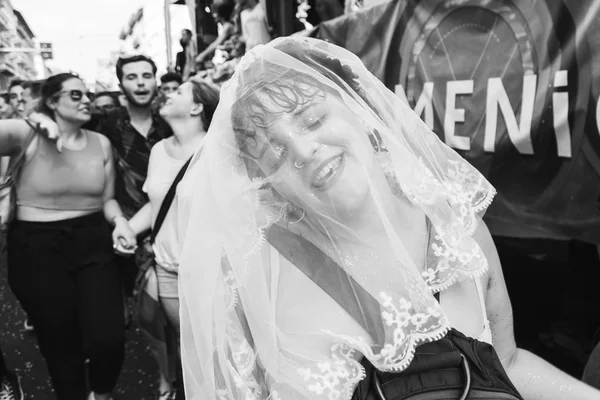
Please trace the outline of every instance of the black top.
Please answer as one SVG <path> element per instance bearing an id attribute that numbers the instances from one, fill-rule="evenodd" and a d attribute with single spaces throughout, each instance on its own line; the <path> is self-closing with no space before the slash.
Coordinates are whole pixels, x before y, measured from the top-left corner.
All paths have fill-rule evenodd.
<path id="1" fill-rule="evenodd" d="M 143 192 L 142 188 L 146 179 L 151 148 L 159 141 L 173 135 L 172 131 L 169 125 L 156 113 L 152 117 L 153 121 L 147 136 L 143 137 L 131 124 L 127 108 L 122 107 L 106 114 L 94 115 L 85 128 L 105 135 L 110 141 L 112 145 L 116 171 L 115 198 L 120 205 L 125 217 L 130 218 L 149 201 L 147 195 Z"/>

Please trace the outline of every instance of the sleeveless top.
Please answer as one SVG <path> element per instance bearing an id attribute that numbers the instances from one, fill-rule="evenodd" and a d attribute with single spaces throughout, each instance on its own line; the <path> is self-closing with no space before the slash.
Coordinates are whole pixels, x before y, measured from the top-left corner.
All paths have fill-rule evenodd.
<path id="1" fill-rule="evenodd" d="M 17 185 L 17 205 L 47 210 L 68 211 L 98 211 L 102 209 L 104 204 L 103 195 L 105 184 L 104 154 L 98 133 L 82 130 L 87 140 L 86 146 L 80 150 L 71 150 L 65 148 L 59 153 L 54 143 L 39 136 L 36 149 L 23 166 Z"/>
<path id="2" fill-rule="evenodd" d="M 250 50 L 258 45 L 265 44 L 271 40 L 266 17 L 262 2 L 258 2 L 254 8 L 243 10 L 240 15 L 242 29 L 242 33 L 246 40 L 246 51 Z"/>

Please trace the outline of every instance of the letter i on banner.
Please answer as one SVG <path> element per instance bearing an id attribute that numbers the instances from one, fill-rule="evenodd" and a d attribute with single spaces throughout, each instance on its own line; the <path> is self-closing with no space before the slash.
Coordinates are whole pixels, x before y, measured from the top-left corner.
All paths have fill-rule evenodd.
<path id="1" fill-rule="evenodd" d="M 568 92 L 559 92 L 557 93 L 553 93 L 552 99 L 553 111 L 553 120 L 555 133 L 557 144 L 558 156 L 563 157 L 570 158 L 572 154 L 571 151 L 571 136 L 568 118 L 569 106 L 569 96 Z M 568 70 L 562 70 L 556 72 L 554 79 L 554 88 L 568 87 Z"/>

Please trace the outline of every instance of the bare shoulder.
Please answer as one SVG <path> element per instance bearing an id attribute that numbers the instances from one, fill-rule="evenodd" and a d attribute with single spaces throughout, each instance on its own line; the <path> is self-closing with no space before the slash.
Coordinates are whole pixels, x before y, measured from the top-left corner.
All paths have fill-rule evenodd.
<path id="1" fill-rule="evenodd" d="M 112 145 L 110 141 L 106 136 L 94 131 L 87 130 L 88 135 L 91 135 L 98 138 L 99 141 L 103 151 L 105 161 L 106 160 L 107 160 L 111 157 L 112 153 Z"/>
<path id="2" fill-rule="evenodd" d="M 110 141 L 106 136 L 94 131 L 88 130 L 87 129 L 88 134 L 92 135 L 98 138 L 103 149 L 106 150 L 111 150 L 111 146 L 112 146 Z"/>

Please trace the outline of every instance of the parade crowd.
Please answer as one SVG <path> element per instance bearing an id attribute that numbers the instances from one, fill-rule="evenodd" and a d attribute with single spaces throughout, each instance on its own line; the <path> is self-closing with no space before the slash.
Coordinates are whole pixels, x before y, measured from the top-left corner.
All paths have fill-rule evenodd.
<path id="1" fill-rule="evenodd" d="M 503 399 L 600 399 L 600 393 L 517 346 L 512 330 L 512 313 L 497 251 L 481 217 L 496 191 L 472 166 L 438 140 L 414 113 L 382 85 L 347 51 L 314 39 L 272 37 L 264 9 L 258 0 L 217 0 L 209 9 L 220 30 L 215 40 L 199 47 L 191 31 L 183 29 L 175 66 L 158 78 L 156 62 L 144 55 L 122 56 L 115 65 L 120 91 L 90 92 L 76 72 L 60 73 L 41 81 L 12 80 L 7 93 L 0 95 L 0 175 L 3 179 L 0 250 L 5 251 L 9 286 L 28 317 L 23 328 L 35 333 L 57 400 L 111 400 L 124 362 L 126 329 L 133 325 L 142 331 L 160 371 L 156 399 L 390 399 L 402 384 L 391 375 L 397 372 L 426 370 L 426 354 L 453 350 L 458 362 L 438 368 L 461 376 L 464 363 L 472 362 L 473 395 L 493 397 L 437 397 Z M 5 363 L 0 342 L 0 400 L 25 399 L 14 365 Z M 342 15 L 343 1 L 314 1 L 318 22 Z M 447 171 L 455 165 L 464 175 L 463 181 Z M 455 375 L 444 375 L 436 389 L 453 380 Z M 411 375 L 411 384 L 434 381 Z"/>
<path id="2" fill-rule="evenodd" d="M 42 81 L 11 80 L 8 92 L 0 96 L 0 152 L 2 156 L 1 176 L 22 156 L 16 200 L 17 204 L 16 220 L 11 223 L 7 251 L 9 286 L 28 315 L 23 329 L 34 331 L 42 354 L 46 361 L 57 399 L 108 399 L 116 384 L 124 359 L 125 330 L 133 318 L 142 327 L 159 367 L 160 377 L 158 399 L 166 400 L 183 397 L 177 348 L 178 317 L 177 260 L 178 245 L 173 218 L 166 218 L 159 233 L 156 228 L 150 244 L 150 231 L 171 183 L 202 142 L 219 99 L 219 88 L 208 76 L 206 69 L 226 42 L 220 38 L 198 54 L 190 30 L 182 30 L 181 49 L 174 69 L 158 78 L 155 62 L 142 55 L 119 58 L 116 69 L 121 91 L 91 93 L 75 73 L 60 73 Z M 257 1 L 226 1 L 213 3 L 212 11 L 216 21 L 226 28 L 228 38 L 244 44 L 234 56 L 241 57 L 245 49 L 270 41 L 264 11 Z M 133 296 L 142 296 L 146 283 L 139 267 L 150 253 L 156 258 L 155 279 L 159 281 L 153 302 L 160 312 L 141 322 L 127 310 L 127 300 Z M 18 377 L 8 367 L 0 353 L 0 399 L 19 399 L 23 396 Z M 6 214 L 10 206 L 5 200 L 2 205 Z M 56 128 L 56 137 L 48 132 Z"/>

